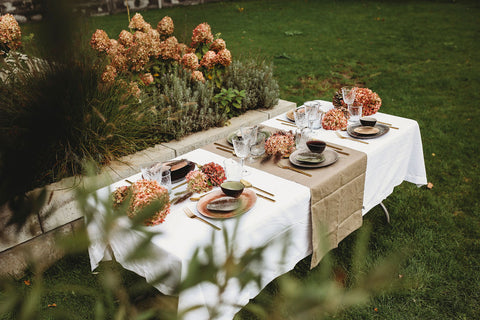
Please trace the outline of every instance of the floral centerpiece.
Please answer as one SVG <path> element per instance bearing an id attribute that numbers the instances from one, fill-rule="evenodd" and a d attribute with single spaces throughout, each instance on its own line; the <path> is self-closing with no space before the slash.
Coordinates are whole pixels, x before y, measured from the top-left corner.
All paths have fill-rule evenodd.
<path id="1" fill-rule="evenodd" d="M 226 175 L 223 167 L 216 163 L 211 162 L 199 167 L 201 169 L 189 172 L 186 177 L 187 183 L 187 192 L 195 192 L 202 193 L 211 190 L 214 186 L 218 186 L 226 180 Z"/>
<path id="2" fill-rule="evenodd" d="M 333 109 L 330 110 L 323 116 L 322 121 L 322 127 L 327 130 L 345 130 L 347 127 L 348 122 L 343 111 L 339 109 Z"/>
<path id="3" fill-rule="evenodd" d="M 127 209 L 127 214 L 129 218 L 134 218 L 140 211 L 156 201 L 157 201 L 160 207 L 156 210 L 154 214 L 144 220 L 144 224 L 148 226 L 156 225 L 164 222 L 165 218 L 170 212 L 170 204 L 168 190 L 164 187 L 159 185 L 157 181 L 141 179 L 132 184 L 130 187 L 124 186 L 117 188 L 113 193 L 113 198 L 114 208 L 117 208 L 124 203 L 125 200 L 129 199 L 129 205 Z"/>
<path id="4" fill-rule="evenodd" d="M 266 140 L 265 145 L 265 153 L 270 156 L 277 156 L 286 157 L 290 155 L 295 149 L 295 137 L 293 132 L 278 131 L 273 134 Z"/>
<path id="5" fill-rule="evenodd" d="M 367 88 L 362 88 L 356 87 L 354 105 L 362 105 L 362 116 L 367 116 L 375 114 L 381 108 L 382 101 L 378 94 Z M 334 95 L 332 103 L 333 103 L 334 107 L 340 110 L 344 113 L 347 118 L 349 117 L 347 107 L 348 106 L 344 103 L 341 90 L 338 90 Z"/>
<path id="6" fill-rule="evenodd" d="M 21 43 L 21 30 L 16 20 L 13 15 L 9 14 L 4 14 L 6 15 L 0 16 L 0 57 L 6 55 L 10 50 L 14 50 L 20 47 Z"/>

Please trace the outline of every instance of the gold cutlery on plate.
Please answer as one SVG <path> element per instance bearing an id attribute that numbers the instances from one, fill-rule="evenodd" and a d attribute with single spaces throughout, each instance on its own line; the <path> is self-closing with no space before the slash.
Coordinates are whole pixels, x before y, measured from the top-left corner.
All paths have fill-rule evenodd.
<path id="1" fill-rule="evenodd" d="M 257 187 L 252 185 L 250 182 L 243 179 L 241 179 L 240 182 L 247 188 L 252 188 L 262 192 L 271 196 L 274 197 L 274 194 L 271 193 Z"/>
<path id="2" fill-rule="evenodd" d="M 210 191 L 210 192 L 205 193 L 197 197 L 191 197 L 190 200 L 193 201 L 198 201 L 205 196 L 211 193 L 212 192 L 214 191 Z"/>
<path id="3" fill-rule="evenodd" d="M 209 225 L 217 230 L 221 230 L 222 229 L 213 224 L 196 215 L 188 208 L 184 208 L 184 211 L 187 216 L 192 219 L 197 219 Z"/>
<path id="4" fill-rule="evenodd" d="M 287 169 L 290 170 L 303 174 L 307 176 L 312 177 L 312 175 L 306 172 L 296 168 L 284 165 L 282 165 L 279 163 L 277 163 L 277 166 L 283 169 Z"/>
<path id="5" fill-rule="evenodd" d="M 368 142 L 356 139 L 350 137 L 346 137 L 342 135 L 337 131 L 335 131 L 336 134 L 339 138 L 343 139 L 347 139 L 352 141 L 361 142 L 359 143 L 369 144 Z"/>

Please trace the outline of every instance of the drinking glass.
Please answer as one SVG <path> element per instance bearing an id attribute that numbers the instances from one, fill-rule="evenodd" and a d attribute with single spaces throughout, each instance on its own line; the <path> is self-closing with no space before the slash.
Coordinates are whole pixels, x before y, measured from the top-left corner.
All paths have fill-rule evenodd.
<path id="1" fill-rule="evenodd" d="M 349 116 L 349 121 L 352 125 L 353 124 L 359 123 L 359 121 L 362 115 L 362 106 L 361 104 L 357 105 L 353 105 L 353 104 L 348 106 L 348 110 L 350 117 Z"/>
<path id="2" fill-rule="evenodd" d="M 165 187 L 168 191 L 170 193 L 172 189 L 171 174 L 171 168 L 167 166 L 163 166 L 161 171 L 160 178 L 160 182 L 159 180 L 160 185 Z"/>
<path id="3" fill-rule="evenodd" d="M 295 123 L 298 129 L 297 131 L 301 132 L 303 129 L 307 127 L 307 117 L 305 109 L 305 107 L 300 107 L 296 109 L 295 108 L 294 115 Z"/>
<path id="4" fill-rule="evenodd" d="M 242 126 L 240 129 L 241 135 L 243 139 L 247 140 L 250 148 L 252 147 L 255 142 L 256 142 L 257 138 L 258 127 L 256 126 L 251 127 L 246 127 Z M 254 161 L 252 157 L 248 157 L 249 162 L 250 161 Z"/>
<path id="5" fill-rule="evenodd" d="M 264 132 L 258 132 L 257 135 L 256 140 L 251 146 L 250 153 L 252 157 L 257 158 L 261 156 L 265 153 L 265 149 L 266 135 Z"/>
<path id="6" fill-rule="evenodd" d="M 318 113 L 318 105 L 315 103 L 307 103 L 309 104 L 305 104 L 305 111 L 308 123 L 308 128 L 311 130 L 315 129 L 314 128 L 314 122 L 319 119 L 318 118 L 319 114 Z"/>
<path id="7" fill-rule="evenodd" d="M 244 162 L 245 158 L 249 155 L 250 151 L 250 141 L 247 139 L 242 138 L 244 137 L 233 136 L 232 141 L 234 148 L 235 153 L 241 160 L 242 174 L 244 175 L 248 174 L 248 171 L 244 169 Z"/>
<path id="8" fill-rule="evenodd" d="M 239 181 L 242 177 L 242 168 L 239 162 L 232 158 L 231 158 L 224 160 L 224 164 L 226 176 L 227 180 L 232 181 Z"/>
<path id="9" fill-rule="evenodd" d="M 356 88 L 351 86 L 344 86 L 346 87 L 342 87 L 342 91 L 343 101 L 348 105 L 352 105 L 355 100 L 355 94 Z"/>

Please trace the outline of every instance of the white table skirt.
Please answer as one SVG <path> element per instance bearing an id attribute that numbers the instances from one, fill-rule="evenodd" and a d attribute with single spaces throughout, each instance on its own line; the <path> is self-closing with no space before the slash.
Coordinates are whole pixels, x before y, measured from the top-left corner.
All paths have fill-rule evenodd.
<path id="1" fill-rule="evenodd" d="M 245 178 L 255 185 L 274 193 L 277 201 L 273 203 L 258 197 L 254 208 L 237 219 L 209 220 L 227 230 L 232 237 L 235 224 L 239 220 L 236 243 L 236 254 L 240 255 L 248 249 L 267 245 L 262 263 L 251 268 L 262 275 L 261 286 L 251 283 L 241 291 L 235 281 L 230 282 L 223 298 L 226 303 L 222 303 L 220 319 L 232 319 L 235 314 L 264 288 L 270 281 L 292 269 L 298 261 L 311 254 L 310 190 L 306 187 L 253 168 L 247 168 L 252 173 Z M 92 200 L 90 204 L 99 211 L 94 222 L 88 225 L 88 232 L 94 241 L 89 248 L 89 252 L 92 270 L 96 268 L 101 260 L 108 257 L 107 244 L 110 246 L 117 261 L 124 267 L 146 278 L 146 282 L 152 282 L 160 275 L 170 271 L 175 271 L 155 287 L 164 294 L 173 294 L 176 286 L 185 276 L 187 267 L 194 250 L 198 247 L 210 244 L 212 232 L 215 233 L 215 256 L 220 264 L 225 257 L 222 233 L 199 221 L 187 218 L 182 209 L 187 206 L 195 212 L 195 204 L 188 201 L 172 207 L 170 213 L 163 224 L 149 228 L 163 233 L 153 239 L 155 251 L 149 260 L 138 263 L 127 262 L 128 255 L 142 239 L 138 232 L 131 230 L 129 218 L 122 219 L 112 237 L 106 240 L 101 237 L 105 233 L 101 228 L 103 207 Z M 380 113 L 374 115 L 378 120 L 391 123 L 400 129 L 392 129 L 385 135 L 376 139 L 367 140 L 368 145 L 338 138 L 333 131 L 318 130 L 316 134 L 319 139 L 365 152 L 367 156 L 363 215 L 391 194 L 394 188 L 404 180 L 420 185 L 427 184 L 420 133 L 417 122 L 412 120 Z M 211 319 L 207 306 L 219 306 L 217 288 L 211 283 L 203 283 L 180 293 L 179 299 L 179 313 L 197 304 L 204 306 L 186 314 L 186 319 Z M 197 149 L 180 157 L 202 164 L 213 161 L 222 165 L 225 158 L 201 149 Z M 98 190 L 99 197 L 106 198 L 117 187 L 128 184 L 124 181 L 120 181 L 108 187 Z M 295 129 L 283 125 L 274 118 L 261 123 L 268 126 L 286 130 Z M 282 246 L 287 243 L 287 254 L 282 257 Z M 140 179 L 140 173 L 127 179 L 133 181 Z M 326 107 L 331 107 L 331 103 L 321 101 Z M 284 113 L 276 118 L 287 119 Z M 287 233 L 291 238 L 285 241 Z"/>
<path id="2" fill-rule="evenodd" d="M 229 236 L 233 236 L 235 225 L 239 221 L 236 240 L 229 243 L 234 243 L 238 257 L 249 248 L 256 248 L 266 245 L 262 263 L 253 266 L 255 272 L 262 275 L 260 287 L 252 283 L 241 291 L 235 281 L 229 283 L 223 299 L 229 303 L 222 304 L 221 319 L 232 319 L 235 313 L 252 298 L 256 296 L 269 282 L 292 269 L 298 261 L 311 254 L 311 222 L 309 212 L 310 192 L 309 188 L 253 168 L 247 167 L 251 174 L 246 177 L 252 184 L 269 191 L 275 194 L 276 203 L 258 197 L 254 208 L 237 219 L 217 220 L 209 219 L 215 224 L 228 231 Z M 98 236 L 105 233 L 101 230 L 101 218 L 102 206 L 92 201 L 91 205 L 98 209 L 100 214 L 96 216 L 99 220 L 89 224 L 88 229 L 90 236 L 97 240 L 89 247 L 89 252 L 92 270 L 96 268 L 101 260 L 105 258 L 106 249 L 109 244 L 117 261 L 124 267 L 146 278 L 146 282 L 151 282 L 160 275 L 168 271 L 174 272 L 155 287 L 164 294 L 173 294 L 175 286 L 185 277 L 188 264 L 196 248 L 211 244 L 211 232 L 215 233 L 215 256 L 220 264 L 225 258 L 225 249 L 222 233 L 195 219 L 189 219 L 182 210 L 186 206 L 198 214 L 194 204 L 189 201 L 173 206 L 170 213 L 163 224 L 149 228 L 153 231 L 159 231 L 163 233 L 153 238 L 156 253 L 149 260 L 134 264 L 126 260 L 129 254 L 141 240 L 140 234 L 129 228 L 130 222 L 127 217 L 121 221 L 115 234 L 107 243 Z M 181 293 L 179 297 L 179 312 L 198 304 L 206 306 L 219 306 L 217 287 L 208 283 L 203 283 Z M 201 149 L 197 149 L 180 157 L 202 164 L 213 161 L 222 165 L 225 158 Z M 207 307 L 188 312 L 185 319 L 211 319 Z M 102 198 L 108 197 L 113 190 L 122 185 L 128 185 L 123 180 L 100 190 L 96 193 Z M 127 179 L 133 181 L 140 179 L 140 173 Z M 288 245 L 286 255 L 282 256 L 282 248 L 284 244 Z"/>
<path id="3" fill-rule="evenodd" d="M 419 186 L 427 184 L 426 174 L 420 130 L 417 122 L 413 120 L 378 112 L 373 116 L 379 121 L 390 123 L 399 129 L 390 129 L 388 133 L 375 139 L 364 139 L 368 144 L 338 138 L 334 131 L 321 129 L 315 131 L 315 137 L 322 140 L 354 149 L 367 154 L 367 164 L 364 194 L 363 215 L 389 196 L 393 192 L 394 187 L 406 180 Z M 283 125 L 278 119 L 288 120 L 285 113 L 262 123 L 264 125 L 284 130 L 295 130 L 295 128 Z M 331 102 L 316 100 L 322 103 L 322 109 L 327 110 L 334 107 Z M 347 132 L 342 132 L 343 136 L 348 136 Z"/>

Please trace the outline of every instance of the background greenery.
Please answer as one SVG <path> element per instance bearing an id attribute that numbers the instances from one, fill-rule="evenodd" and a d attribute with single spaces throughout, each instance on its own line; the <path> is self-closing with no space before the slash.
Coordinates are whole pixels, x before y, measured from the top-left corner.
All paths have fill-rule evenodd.
<path id="1" fill-rule="evenodd" d="M 359 306 L 331 313 L 327 317 L 338 319 L 480 319 L 480 249 L 479 135 L 480 65 L 480 6 L 477 1 L 284 1 L 271 1 L 236 1 L 184 7 L 171 8 L 141 13 L 152 24 L 167 15 L 173 18 L 178 39 L 183 42 L 190 37 L 192 29 L 201 22 L 209 22 L 214 33 L 221 32 L 234 57 L 245 59 L 259 57 L 274 61 L 276 78 L 280 84 L 281 98 L 299 103 L 313 99 L 330 100 L 335 89 L 344 84 L 361 84 L 378 93 L 384 102 L 380 111 L 417 120 L 421 129 L 428 180 L 434 185 L 432 189 L 420 188 L 404 182 L 384 202 L 390 211 L 392 222 L 388 226 L 380 209 L 375 208 L 365 216 L 364 225 L 372 230 L 368 250 L 363 257 L 366 269 L 373 268 L 380 257 L 392 252 L 405 252 L 406 256 L 395 278 L 403 285 L 385 291 Z M 102 295 L 95 275 L 90 274 L 87 252 L 63 259 L 46 273 L 47 285 L 50 289 L 59 283 L 87 283 L 98 296 Z M 62 295 L 54 294 L 42 298 L 40 318 L 47 319 L 62 310 L 84 319 L 92 318 L 93 299 L 82 299 L 73 291 Z M 331 277 L 347 287 L 355 282 L 352 261 L 356 231 L 329 254 L 334 266 Z M 92 32 L 97 28 L 105 29 L 112 38 L 125 26 L 126 14 L 92 18 L 88 27 Z M 273 316 L 281 297 L 277 280 L 249 304 L 269 307 Z M 314 280 L 321 267 L 308 271 L 309 257 L 299 263 L 290 274 L 307 283 Z M 246 308 L 238 314 L 238 319 L 256 319 Z M 125 272 L 124 280 L 139 284 L 139 278 Z M 150 300 L 155 291 L 144 291 L 144 301 Z M 19 290 L 31 290 L 19 280 Z M 50 302 L 57 302 L 57 308 L 47 307 Z M 319 318 L 325 314 L 320 313 L 311 318 Z"/>

